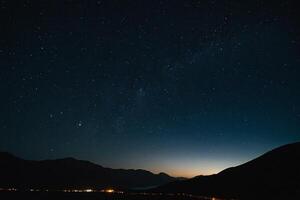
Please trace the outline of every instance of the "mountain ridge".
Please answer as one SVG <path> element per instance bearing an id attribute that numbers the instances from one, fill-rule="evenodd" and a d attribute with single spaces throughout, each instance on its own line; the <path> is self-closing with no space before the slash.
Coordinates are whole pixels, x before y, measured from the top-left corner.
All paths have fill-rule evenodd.
<path id="1" fill-rule="evenodd" d="M 33 160 L 27 160 L 19 158 L 8 152 L 0 152 L 0 164 L 1 168 L 0 175 L 0 187 L 18 187 L 23 188 L 28 187 L 55 188 L 78 187 L 88 187 L 97 188 L 106 187 L 127 188 L 157 186 L 176 180 L 177 179 L 164 173 L 155 174 L 149 171 L 140 169 L 114 169 L 102 166 L 89 161 L 81 160 L 71 157 L 49 160 L 41 160 L 37 161 Z"/>
<path id="2" fill-rule="evenodd" d="M 153 192 L 178 193 L 185 193 L 209 196 L 214 196 L 236 198 L 247 199 L 274 198 L 280 198 L 285 199 L 287 194 L 288 195 L 300 197 L 300 147 L 300 142 L 284 145 L 267 152 L 256 158 L 238 166 L 228 168 L 216 174 L 207 176 L 197 176 L 191 179 L 184 181 L 176 181 L 159 187 L 152 190 Z"/>

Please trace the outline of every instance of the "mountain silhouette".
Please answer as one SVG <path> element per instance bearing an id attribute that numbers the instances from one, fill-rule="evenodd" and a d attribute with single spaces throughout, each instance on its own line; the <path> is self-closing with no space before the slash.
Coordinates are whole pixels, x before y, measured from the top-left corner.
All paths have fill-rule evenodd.
<path id="1" fill-rule="evenodd" d="M 177 179 L 164 173 L 154 174 L 145 170 L 131 170 L 106 168 L 88 161 L 79 160 L 72 158 L 68 158 L 53 160 L 34 161 L 21 159 L 5 152 L 0 152 L 0 187 L 33 188 L 59 189 L 72 188 L 84 188 L 88 187 L 98 189 L 108 187 L 112 187 L 125 189 L 136 188 L 143 188 L 161 185 L 175 180 Z"/>
<path id="2" fill-rule="evenodd" d="M 226 169 L 217 174 L 208 176 L 198 176 L 188 180 L 182 181 L 176 181 L 159 187 L 154 189 L 153 192 L 178 193 L 185 193 L 201 195 L 205 196 L 226 197 L 242 199 L 287 199 L 291 197 L 296 197 L 300 200 L 300 142 L 296 143 L 285 145 L 270 151 L 259 157 L 239 166 Z"/>

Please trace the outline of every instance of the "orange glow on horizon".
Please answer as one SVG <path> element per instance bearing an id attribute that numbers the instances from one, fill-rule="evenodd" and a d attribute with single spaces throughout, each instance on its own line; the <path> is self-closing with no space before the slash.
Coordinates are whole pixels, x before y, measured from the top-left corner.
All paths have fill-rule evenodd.
<path id="1" fill-rule="evenodd" d="M 153 171 L 152 172 L 157 174 L 161 172 L 164 172 L 171 176 L 175 177 L 179 177 L 192 178 L 196 176 L 205 175 L 203 176 L 216 174 L 225 169 L 229 167 L 237 166 L 238 165 L 244 162 L 240 161 L 222 160 L 205 160 L 201 161 L 197 160 L 192 160 L 186 159 L 188 160 L 183 160 L 182 162 L 178 162 L 177 160 L 166 161 L 165 163 L 159 163 L 145 170 Z M 169 167 L 172 166 L 172 168 Z"/>
<path id="2" fill-rule="evenodd" d="M 216 174 L 226 168 L 215 169 L 211 169 L 203 170 L 191 169 L 187 168 L 185 169 L 175 169 L 167 170 L 164 172 L 173 177 L 177 177 L 192 178 L 196 176 L 203 175 L 209 175 Z M 149 170 L 156 174 L 160 173 L 160 171 L 154 170 Z"/>

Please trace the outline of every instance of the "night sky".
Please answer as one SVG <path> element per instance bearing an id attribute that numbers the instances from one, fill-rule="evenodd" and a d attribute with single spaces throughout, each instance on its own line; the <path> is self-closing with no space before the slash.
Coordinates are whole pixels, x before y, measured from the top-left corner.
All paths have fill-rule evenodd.
<path id="1" fill-rule="evenodd" d="M 243 163 L 275 147 L 300 140 L 300 19 L 295 1 L 265 1 L 259 0 L 245 1 L 215 0 L 207 1 L 185 0 L 137 1 L 117 0 L 82 1 L 62 0 L 48 1 L 0 0 L 0 7 L 0 139 L 0 151 L 7 151 L 26 159 L 49 159 L 71 157 L 87 160 L 112 168 L 142 168 L 156 173 L 163 171 L 175 176 L 191 176 L 215 173 L 227 167 Z"/>

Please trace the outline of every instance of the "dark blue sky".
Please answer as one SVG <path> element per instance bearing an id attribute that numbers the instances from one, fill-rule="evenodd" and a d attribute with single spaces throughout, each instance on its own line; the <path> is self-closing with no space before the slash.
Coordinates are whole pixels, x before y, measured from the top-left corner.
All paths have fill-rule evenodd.
<path id="1" fill-rule="evenodd" d="M 190 176 L 215 173 L 227 167 L 239 164 L 282 144 L 300 141 L 300 91 L 299 20 L 295 1 L 193 1 L 126 1 L 122 0 L 82 1 L 8 1 L 0 0 L 0 12 L 2 16 L 0 39 L 0 86 L 1 90 L 0 135 L 0 150 L 11 152 L 26 159 L 44 159 L 70 156 L 95 162 L 105 166 L 117 168 L 142 168 L 157 172 L 163 171 L 176 176 Z"/>

